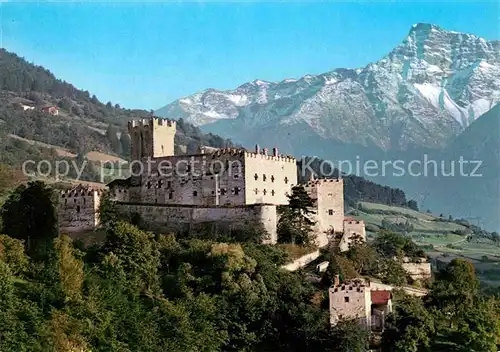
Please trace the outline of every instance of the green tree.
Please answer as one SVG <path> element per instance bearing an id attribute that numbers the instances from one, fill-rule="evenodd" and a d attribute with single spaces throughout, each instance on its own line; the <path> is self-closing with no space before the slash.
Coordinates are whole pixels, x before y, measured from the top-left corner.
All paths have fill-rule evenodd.
<path id="1" fill-rule="evenodd" d="M 434 323 L 434 319 L 429 310 L 425 309 L 422 299 L 405 295 L 402 299 L 397 300 L 394 304 L 395 308 L 392 314 L 387 319 L 382 341 L 382 352 L 416 352 L 429 350 L 435 333 Z"/>
<path id="2" fill-rule="evenodd" d="M 81 255 L 78 250 L 74 248 L 70 237 L 63 235 L 55 239 L 54 243 L 55 251 L 57 258 L 57 266 L 61 291 L 64 295 L 66 300 L 76 300 L 81 298 L 81 292 L 84 276 L 83 265 L 84 267 L 83 261 L 80 259 Z"/>
<path id="3" fill-rule="evenodd" d="M 45 254 L 47 247 L 51 247 L 52 241 L 57 235 L 57 221 L 54 203 L 54 194 L 52 189 L 40 181 L 35 181 L 25 185 L 19 185 L 6 201 L 2 215 L 4 231 L 10 237 L 23 240 L 27 246 L 28 253 L 35 254 L 33 253 Z"/>
<path id="4" fill-rule="evenodd" d="M 121 150 L 124 155 L 129 156 L 131 152 L 131 138 L 129 134 L 124 132 L 122 132 L 120 136 L 120 138 Z"/>
<path id="5" fill-rule="evenodd" d="M 368 339 L 369 335 L 367 331 L 362 328 L 357 320 L 342 320 L 332 328 L 332 338 L 330 342 L 333 348 L 331 350 L 338 352 L 365 352 L 369 351 L 369 341 Z"/>
<path id="6" fill-rule="evenodd" d="M 109 225 L 106 230 L 106 239 L 103 248 L 103 254 L 112 254 L 116 256 L 124 269 L 132 289 L 142 292 L 150 292 L 154 293 L 158 291 L 159 285 L 158 271 L 160 263 L 160 253 L 158 249 L 158 245 L 152 233 L 142 231 L 134 226 L 122 221 L 118 221 Z"/>
<path id="7" fill-rule="evenodd" d="M 114 152 L 118 154 L 121 154 L 122 150 L 119 138 L 118 137 L 118 129 L 117 127 L 110 124 L 109 124 L 106 132 L 106 136 L 108 139 Z"/>
<path id="8" fill-rule="evenodd" d="M 280 218 L 277 226 L 278 238 L 280 242 L 307 245 L 312 242 L 311 236 L 315 222 L 311 219 L 311 215 L 315 213 L 312 209 L 314 205 L 313 201 L 302 186 L 298 185 L 293 187 L 292 188 L 292 193 L 288 197 L 289 204 L 286 206 L 282 206 L 278 209 Z"/>
<path id="9" fill-rule="evenodd" d="M 411 210 L 419 211 L 418 204 L 415 200 L 409 200 L 407 204 L 408 208 L 413 209 Z"/>
<path id="10" fill-rule="evenodd" d="M 0 235 L 0 260 L 8 264 L 13 274 L 18 275 L 25 273 L 28 268 L 29 260 L 25 253 L 24 246 L 24 242 L 21 240 L 11 238 L 5 235 Z"/>

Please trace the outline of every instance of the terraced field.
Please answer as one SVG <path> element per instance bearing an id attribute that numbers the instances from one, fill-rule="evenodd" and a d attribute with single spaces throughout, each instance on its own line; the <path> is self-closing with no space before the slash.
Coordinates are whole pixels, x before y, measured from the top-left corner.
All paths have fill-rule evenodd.
<path id="1" fill-rule="evenodd" d="M 407 234 L 419 245 L 425 248 L 428 255 L 436 262 L 446 263 L 457 257 L 465 258 L 473 263 L 481 280 L 486 283 L 500 285 L 500 244 L 486 238 L 478 236 L 470 231 L 469 227 L 426 213 L 417 212 L 411 209 L 363 202 L 360 209 L 355 211 L 350 216 L 364 221 L 368 229 L 375 230 L 381 227 L 384 220 L 393 223 L 408 223 L 413 225 L 413 230 Z M 369 240 L 376 237 L 376 232 L 368 231 Z"/>

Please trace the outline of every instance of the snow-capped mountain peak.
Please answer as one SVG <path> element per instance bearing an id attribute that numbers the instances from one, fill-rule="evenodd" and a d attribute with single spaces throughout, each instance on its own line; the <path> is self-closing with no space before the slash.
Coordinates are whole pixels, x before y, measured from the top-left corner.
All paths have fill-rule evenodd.
<path id="1" fill-rule="evenodd" d="M 386 56 L 362 68 L 354 69 L 338 69 L 318 75 L 307 75 L 297 79 L 286 79 L 277 83 L 259 80 L 244 84 L 231 91 L 221 91 L 210 89 L 178 100 L 157 111 L 158 115 L 173 118 L 183 118 L 196 125 L 204 125 L 208 130 L 215 122 L 219 134 L 241 141 L 254 131 L 253 135 L 260 136 L 263 129 L 315 134 L 322 139 L 346 143 L 373 145 L 386 149 L 404 149 L 410 146 L 442 147 L 452 138 L 464 130 L 479 116 L 491 109 L 500 99 L 500 42 L 486 40 L 475 35 L 445 30 L 433 24 L 417 23 L 411 27 L 406 37 Z M 243 135 L 239 136 L 238 128 L 242 130 Z"/>

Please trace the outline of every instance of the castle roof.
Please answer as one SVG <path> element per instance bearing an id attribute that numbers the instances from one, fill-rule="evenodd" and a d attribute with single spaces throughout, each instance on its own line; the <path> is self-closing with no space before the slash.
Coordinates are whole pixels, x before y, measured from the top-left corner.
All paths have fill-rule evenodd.
<path id="1" fill-rule="evenodd" d="M 383 305 L 387 304 L 390 299 L 391 301 L 392 295 L 391 291 L 386 290 L 373 290 L 370 292 L 372 304 Z"/>

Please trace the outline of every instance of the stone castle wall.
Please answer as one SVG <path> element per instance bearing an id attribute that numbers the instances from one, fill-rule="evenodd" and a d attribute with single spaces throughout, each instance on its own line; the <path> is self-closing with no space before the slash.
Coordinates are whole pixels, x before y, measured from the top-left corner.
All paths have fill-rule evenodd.
<path id="1" fill-rule="evenodd" d="M 118 203 L 118 207 L 121 212 L 127 214 L 131 217 L 135 214 L 139 214 L 141 221 L 151 229 L 162 232 L 181 231 L 189 230 L 191 226 L 204 223 L 217 223 L 221 228 L 232 229 L 236 230 L 251 227 L 258 223 L 262 224 L 263 228 L 269 235 L 268 239 L 263 242 L 273 244 L 277 242 L 276 228 L 277 222 L 276 205 L 232 206 L 206 207 L 182 205 L 129 204 L 125 203 Z"/>
<path id="2" fill-rule="evenodd" d="M 312 180 L 303 185 L 305 189 L 314 202 L 315 206 L 315 213 L 314 220 L 316 221 L 317 243 L 320 247 L 328 245 L 329 240 L 327 236 L 327 232 L 343 232 L 344 220 L 344 206 L 343 183 L 343 179 L 323 179 L 319 180 Z"/>
<path id="3" fill-rule="evenodd" d="M 297 174 L 296 159 L 289 157 L 278 155 L 278 150 L 274 149 L 272 155 L 267 155 L 267 152 L 259 153 L 245 153 L 245 204 L 269 204 L 284 205 L 288 204 L 287 194 L 291 194 L 291 188 L 297 184 Z"/>
<path id="4" fill-rule="evenodd" d="M 339 245 L 340 251 L 345 251 L 349 250 L 349 248 L 354 238 L 359 237 L 362 241 L 366 242 L 366 234 L 365 225 L 362 220 L 345 220 L 343 224 L 344 228 L 344 235 L 341 240 Z"/>
<path id="5" fill-rule="evenodd" d="M 337 324 L 340 319 L 345 318 L 358 318 L 363 326 L 367 327 L 371 327 L 371 301 L 370 288 L 366 286 L 358 284 L 340 284 L 340 285 L 329 288 L 330 321 L 332 326 Z"/>
<path id="6" fill-rule="evenodd" d="M 415 280 L 427 279 L 431 278 L 432 274 L 431 269 L 431 264 L 427 262 L 423 262 L 421 263 L 403 263 L 402 266 L 405 271 Z"/>
<path id="7" fill-rule="evenodd" d="M 76 188 L 76 189 L 69 191 L 60 193 L 59 197 L 58 212 L 58 225 L 60 233 L 72 233 L 91 230 L 94 230 L 99 223 L 98 211 L 102 192 L 98 190 L 93 190 Z"/>
<path id="8" fill-rule="evenodd" d="M 307 265 L 318 258 L 320 256 L 320 252 L 321 251 L 317 250 L 316 251 L 304 255 L 299 258 L 298 258 L 292 262 L 282 266 L 283 269 L 290 271 L 295 271 Z"/>

